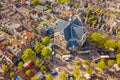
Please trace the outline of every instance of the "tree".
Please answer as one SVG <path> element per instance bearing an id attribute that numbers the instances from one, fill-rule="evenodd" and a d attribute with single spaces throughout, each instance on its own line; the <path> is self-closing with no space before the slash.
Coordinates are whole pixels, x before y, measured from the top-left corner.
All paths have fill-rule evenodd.
<path id="1" fill-rule="evenodd" d="M 114 50 L 116 46 L 116 41 L 114 40 L 107 40 L 104 45 L 106 49 L 110 50 Z"/>
<path id="2" fill-rule="evenodd" d="M 91 15 L 91 11 L 92 13 L 93 7 L 91 5 L 88 9 L 88 10 L 86 14 L 87 20 Z"/>
<path id="3" fill-rule="evenodd" d="M 48 9 L 52 9 L 52 8 L 49 4 L 45 4 L 45 7 Z"/>
<path id="4" fill-rule="evenodd" d="M 49 56 L 50 58 L 51 52 L 49 48 L 43 48 L 42 53 L 41 55 L 45 58 L 43 59 L 48 59 Z"/>
<path id="5" fill-rule="evenodd" d="M 103 39 L 102 40 L 102 35 L 99 33 L 95 32 L 91 34 L 90 35 L 90 40 L 97 44 L 100 44 L 101 43 Z"/>
<path id="6" fill-rule="evenodd" d="M 75 63 L 75 66 L 79 66 L 80 65 L 80 61 L 75 61 L 74 65 Z"/>
<path id="7" fill-rule="evenodd" d="M 38 66 L 41 64 L 41 60 L 39 59 L 38 58 L 35 62 L 35 65 Z"/>
<path id="8" fill-rule="evenodd" d="M 22 69 L 23 67 L 23 62 L 19 62 L 18 65 L 18 69 Z"/>
<path id="9" fill-rule="evenodd" d="M 3 7 L 1 3 L 0 4 L 0 9 Z"/>
<path id="10" fill-rule="evenodd" d="M 34 47 L 35 51 L 37 54 L 41 53 L 41 52 L 44 47 L 45 46 L 40 43 L 41 42 L 36 41 Z"/>
<path id="11" fill-rule="evenodd" d="M 37 5 L 41 4 L 40 3 L 39 0 L 32 0 L 32 4 Z"/>
<path id="12" fill-rule="evenodd" d="M 82 78 L 76 78 L 76 80 L 86 80 L 88 79 Z"/>
<path id="13" fill-rule="evenodd" d="M 108 60 L 108 66 L 112 66 L 115 62 L 114 60 Z"/>
<path id="14" fill-rule="evenodd" d="M 97 10 L 96 8 L 96 13 L 99 13 L 100 11 L 99 7 Z"/>
<path id="15" fill-rule="evenodd" d="M 14 72 L 10 72 L 10 77 L 14 77 L 15 75 L 15 73 Z"/>
<path id="16" fill-rule="evenodd" d="M 71 1 L 69 0 L 57 0 L 57 2 L 62 3 L 69 3 Z"/>
<path id="17" fill-rule="evenodd" d="M 42 66 L 40 69 L 41 72 L 43 72 L 47 70 L 47 67 L 46 66 Z"/>
<path id="18" fill-rule="evenodd" d="M 101 61 L 97 63 L 98 68 L 102 69 L 102 70 L 106 68 L 106 65 L 104 61 L 102 59 Z"/>
<path id="19" fill-rule="evenodd" d="M 100 33 L 94 32 L 91 34 L 90 34 L 89 38 L 91 38 L 89 39 L 98 45 L 98 46 L 103 48 L 105 43 L 109 38 L 109 36 L 110 35 L 106 34 L 101 35 Z"/>
<path id="20" fill-rule="evenodd" d="M 93 70 L 92 69 L 90 66 L 89 68 L 87 68 L 86 72 L 89 74 L 91 74 Z"/>
<path id="21" fill-rule="evenodd" d="M 32 80 L 39 80 L 37 76 L 35 76 L 30 79 Z"/>
<path id="22" fill-rule="evenodd" d="M 75 3 L 74 6 L 76 8 L 80 7 L 79 6 L 79 3 Z"/>
<path id="23" fill-rule="evenodd" d="M 78 77 L 80 74 L 80 72 L 79 68 L 74 68 L 72 72 L 72 74 L 74 77 Z"/>
<path id="24" fill-rule="evenodd" d="M 116 55 L 116 61 L 119 66 L 120 64 L 120 53 Z"/>
<path id="25" fill-rule="evenodd" d="M 53 78 L 51 74 L 49 74 L 46 76 L 46 80 L 53 80 Z"/>
<path id="26" fill-rule="evenodd" d="M 31 49 L 30 48 L 26 49 L 23 53 L 22 58 L 24 62 L 31 61 L 29 60 L 34 60 L 36 56 L 35 52 Z"/>
<path id="27" fill-rule="evenodd" d="M 88 64 L 88 61 L 87 60 L 83 60 L 83 64 L 86 65 Z"/>
<path id="28" fill-rule="evenodd" d="M 67 76 L 65 72 L 61 72 L 60 75 L 60 79 L 62 80 L 66 80 Z"/>
<path id="29" fill-rule="evenodd" d="M 7 70 L 8 72 L 8 68 L 7 65 L 3 64 L 2 65 L 2 70 L 6 72 Z"/>
<path id="30" fill-rule="evenodd" d="M 49 45 L 50 41 L 50 38 L 47 36 L 42 39 L 42 44 L 46 46 Z"/>
<path id="31" fill-rule="evenodd" d="M 28 76 L 32 73 L 30 72 L 32 71 L 28 70 L 24 73 Z"/>
<path id="32" fill-rule="evenodd" d="M 119 44 L 120 46 L 120 42 L 119 40 L 116 44 L 117 51 L 120 52 L 120 47 Z"/>

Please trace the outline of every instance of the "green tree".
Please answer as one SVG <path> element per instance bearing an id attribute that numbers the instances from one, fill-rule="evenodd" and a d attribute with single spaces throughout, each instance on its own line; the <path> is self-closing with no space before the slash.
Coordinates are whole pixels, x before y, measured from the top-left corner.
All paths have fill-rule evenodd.
<path id="1" fill-rule="evenodd" d="M 26 70 L 25 74 L 28 76 L 32 73 L 31 72 L 30 70 Z"/>
<path id="2" fill-rule="evenodd" d="M 74 65 L 76 66 L 80 66 L 80 61 L 75 61 Z"/>
<path id="3" fill-rule="evenodd" d="M 91 74 L 93 70 L 91 67 L 90 67 L 86 69 L 86 72 L 89 74 Z"/>
<path id="4" fill-rule="evenodd" d="M 90 35 L 90 40 L 97 44 L 101 43 L 102 39 L 102 35 L 99 33 L 95 32 L 91 34 Z"/>
<path id="5" fill-rule="evenodd" d="M 90 6 L 86 14 L 86 16 L 88 19 L 91 15 L 91 11 L 92 13 L 93 8 L 94 7 Z"/>
<path id="6" fill-rule="evenodd" d="M 74 77 L 78 77 L 80 74 L 80 72 L 79 68 L 74 68 L 72 72 L 72 74 Z"/>
<path id="7" fill-rule="evenodd" d="M 98 68 L 102 69 L 102 70 L 106 68 L 106 65 L 104 61 L 102 59 L 101 61 L 97 63 Z"/>
<path id="8" fill-rule="evenodd" d="M 82 78 L 76 78 L 76 80 L 86 80 L 88 79 Z"/>
<path id="9" fill-rule="evenodd" d="M 91 38 L 89 39 L 98 45 L 98 46 L 103 48 L 105 43 L 109 38 L 109 35 L 107 34 L 100 35 L 102 34 L 95 32 L 91 34 L 90 34 L 89 38 Z"/>
<path id="10" fill-rule="evenodd" d="M 32 4 L 37 5 L 41 4 L 40 3 L 39 0 L 32 0 Z"/>
<path id="11" fill-rule="evenodd" d="M 53 80 L 53 78 L 51 74 L 49 74 L 46 76 L 46 80 Z"/>
<path id="12" fill-rule="evenodd" d="M 8 69 L 7 65 L 3 64 L 2 65 L 2 70 L 4 71 L 8 71 Z"/>
<path id="13" fill-rule="evenodd" d="M 76 8 L 80 7 L 79 6 L 79 3 L 75 3 L 74 6 Z"/>
<path id="14" fill-rule="evenodd" d="M 116 44 L 117 52 L 120 52 L 120 47 L 119 44 L 120 46 L 120 42 L 119 40 Z"/>
<path id="15" fill-rule="evenodd" d="M 41 60 L 39 59 L 38 58 L 35 62 L 35 65 L 38 66 L 41 64 Z"/>
<path id="16" fill-rule="evenodd" d="M 45 7 L 48 9 L 52 9 L 52 8 L 49 4 L 45 4 Z"/>
<path id="17" fill-rule="evenodd" d="M 83 64 L 87 65 L 88 63 L 88 61 L 87 60 L 83 60 Z"/>
<path id="18" fill-rule="evenodd" d="M 114 40 L 107 40 L 104 45 L 106 49 L 111 50 L 112 49 L 113 51 L 116 47 L 116 41 Z"/>
<path id="19" fill-rule="evenodd" d="M 41 55 L 45 58 L 43 59 L 48 59 L 50 57 L 51 53 L 50 49 L 48 48 L 43 48 L 42 53 Z"/>
<path id="20" fill-rule="evenodd" d="M 10 72 L 10 77 L 14 77 L 15 75 L 15 73 L 14 72 Z"/>
<path id="21" fill-rule="evenodd" d="M 47 36 L 42 39 L 42 44 L 46 46 L 49 45 L 50 41 L 50 38 Z"/>
<path id="22" fill-rule="evenodd" d="M 47 67 L 45 66 L 41 66 L 40 71 L 43 72 L 47 70 Z"/>
<path id="23" fill-rule="evenodd" d="M 69 3 L 71 1 L 69 0 L 56 0 L 57 2 L 62 3 Z"/>
<path id="24" fill-rule="evenodd" d="M 116 35 L 116 37 L 120 38 L 120 33 L 119 31 Z"/>
<path id="25" fill-rule="evenodd" d="M 3 7 L 1 3 L 0 4 L 0 9 Z"/>
<path id="26" fill-rule="evenodd" d="M 36 58 L 36 54 L 35 53 L 32 49 L 29 48 L 27 49 L 23 52 L 22 58 L 24 62 L 31 61 L 29 60 L 34 60 Z"/>
<path id="27" fill-rule="evenodd" d="M 65 72 L 61 72 L 60 75 L 59 75 L 61 80 L 66 80 L 67 76 Z"/>
<path id="28" fill-rule="evenodd" d="M 115 62 L 114 60 L 108 60 L 108 66 L 112 66 Z"/>
<path id="29" fill-rule="evenodd" d="M 116 61 L 119 66 L 120 64 L 120 53 L 116 55 Z"/>
<path id="30" fill-rule="evenodd" d="M 45 46 L 40 43 L 41 42 L 36 41 L 34 47 L 34 49 L 37 54 L 41 53 L 41 52 L 44 47 Z"/>
<path id="31" fill-rule="evenodd" d="M 18 65 L 18 69 L 22 69 L 23 67 L 23 62 L 19 62 Z"/>
<path id="32" fill-rule="evenodd" d="M 39 80 L 37 76 L 34 76 L 30 79 L 33 80 Z"/>

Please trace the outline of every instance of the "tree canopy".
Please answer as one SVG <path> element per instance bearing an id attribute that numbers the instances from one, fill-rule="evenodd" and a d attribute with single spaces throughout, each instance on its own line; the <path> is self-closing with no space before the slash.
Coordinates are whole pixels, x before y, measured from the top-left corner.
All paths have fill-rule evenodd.
<path id="1" fill-rule="evenodd" d="M 31 49 L 30 48 L 26 49 L 23 53 L 22 58 L 24 62 L 31 61 L 29 60 L 34 60 L 36 56 L 35 52 Z"/>
<path id="2" fill-rule="evenodd" d="M 87 65 L 88 63 L 88 61 L 87 60 L 83 60 L 83 64 Z"/>
<path id="3" fill-rule="evenodd" d="M 39 59 L 38 58 L 35 62 L 35 65 L 38 66 L 41 64 L 41 60 Z"/>
<path id="4" fill-rule="evenodd" d="M 43 72 L 47 70 L 47 67 L 45 66 L 41 66 L 40 71 Z"/>
<path id="5" fill-rule="evenodd" d="M 104 60 L 101 60 L 101 61 L 97 63 L 98 68 L 102 69 L 102 70 L 106 68 L 106 64 L 105 64 Z"/>
<path id="6" fill-rule="evenodd" d="M 66 80 L 67 76 L 65 72 L 61 72 L 60 75 L 59 75 L 61 80 Z"/>
<path id="7" fill-rule="evenodd" d="M 46 46 L 49 45 L 50 41 L 50 38 L 47 36 L 42 39 L 42 44 Z"/>
<path id="8" fill-rule="evenodd" d="M 53 80 L 53 78 L 51 74 L 49 74 L 46 76 L 46 80 Z"/>
<path id="9" fill-rule="evenodd" d="M 50 57 L 51 53 L 50 49 L 48 48 L 43 48 L 42 53 L 41 55 L 45 58 L 43 59 L 48 59 Z"/>
<path id="10" fill-rule="evenodd" d="M 104 45 L 106 49 L 111 50 L 111 49 L 115 49 L 116 45 L 116 41 L 114 40 L 107 40 Z"/>
<path id="11" fill-rule="evenodd" d="M 23 67 L 23 62 L 19 62 L 18 65 L 18 69 L 22 69 Z"/>
<path id="12" fill-rule="evenodd" d="M 69 0 L 56 0 L 57 2 L 62 3 L 67 3 L 71 1 Z"/>
<path id="13" fill-rule="evenodd" d="M 86 80 L 88 79 L 82 78 L 76 78 L 76 80 Z"/>
<path id="14" fill-rule="evenodd" d="M 35 52 L 39 54 L 40 52 L 41 54 L 41 52 L 44 47 L 45 46 L 40 43 L 41 42 L 36 41 L 34 47 Z"/>
<path id="15" fill-rule="evenodd" d="M 79 68 L 74 68 L 72 72 L 72 74 L 74 77 L 78 77 L 80 74 L 80 72 Z"/>
<path id="16" fill-rule="evenodd" d="M 25 74 L 28 76 L 32 73 L 31 72 L 30 70 L 26 70 Z"/>
<path id="17" fill-rule="evenodd" d="M 91 67 L 90 67 L 86 69 L 86 72 L 89 74 L 91 74 L 93 70 Z"/>
<path id="18" fill-rule="evenodd" d="M 79 66 L 80 65 L 80 61 L 75 61 L 74 65 L 75 63 L 75 66 Z"/>
<path id="19" fill-rule="evenodd" d="M 120 42 L 119 40 L 116 44 L 117 52 L 120 52 Z"/>
<path id="20" fill-rule="evenodd" d="M 116 61 L 119 66 L 120 64 L 120 53 L 116 55 Z"/>
<path id="21" fill-rule="evenodd" d="M 14 77 L 15 75 L 15 73 L 14 72 L 10 72 L 10 77 Z"/>
<path id="22" fill-rule="evenodd" d="M 32 4 L 37 5 L 41 4 L 40 3 L 39 0 L 32 0 Z"/>
<path id="23" fill-rule="evenodd" d="M 109 35 L 107 34 L 103 34 L 103 35 L 99 33 L 95 32 L 91 33 L 89 37 L 91 41 L 92 41 L 98 45 L 98 46 L 103 48 L 106 41 L 109 40 Z"/>
<path id="24" fill-rule="evenodd" d="M 34 76 L 30 79 L 33 80 L 38 80 L 38 77 L 36 76 Z"/>
<path id="25" fill-rule="evenodd" d="M 108 60 L 108 66 L 112 66 L 115 62 L 115 60 Z"/>
<path id="26" fill-rule="evenodd" d="M 7 65 L 3 64 L 2 65 L 2 70 L 4 71 L 8 71 L 8 69 Z"/>

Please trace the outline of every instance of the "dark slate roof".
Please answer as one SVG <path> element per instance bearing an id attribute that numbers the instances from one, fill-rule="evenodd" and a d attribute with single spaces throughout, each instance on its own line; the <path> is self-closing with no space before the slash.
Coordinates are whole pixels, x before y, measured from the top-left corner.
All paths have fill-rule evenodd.
<path id="1" fill-rule="evenodd" d="M 80 46 L 78 42 L 77 43 L 76 39 L 72 38 L 74 39 L 71 39 L 68 41 L 67 48 L 72 47 L 74 44 L 75 48 L 76 46 Z"/>
<path id="2" fill-rule="evenodd" d="M 86 31 L 84 27 L 83 29 L 82 23 L 77 19 L 74 19 L 76 20 L 73 20 L 73 22 L 68 22 L 63 20 L 59 20 L 55 25 L 55 29 L 56 29 L 61 32 L 63 33 L 65 39 L 68 43 L 68 47 L 70 47 L 74 45 L 75 46 L 79 46 L 79 42 L 78 44 L 77 40 L 81 40 L 83 36 L 83 35 Z"/>
<path id="3" fill-rule="evenodd" d="M 82 26 L 82 23 L 77 19 L 76 18 L 73 22 L 73 24 L 80 26 Z"/>
<path id="4" fill-rule="evenodd" d="M 57 21 L 54 28 L 57 30 L 61 31 L 65 29 L 63 28 L 67 28 L 65 27 L 69 26 L 70 23 L 66 21 L 62 20 L 58 20 L 60 21 Z"/>

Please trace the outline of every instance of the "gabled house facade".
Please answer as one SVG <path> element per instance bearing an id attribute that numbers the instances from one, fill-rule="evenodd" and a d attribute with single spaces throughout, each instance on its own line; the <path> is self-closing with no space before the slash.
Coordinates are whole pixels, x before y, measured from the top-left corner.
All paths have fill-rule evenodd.
<path id="1" fill-rule="evenodd" d="M 70 50 L 76 47 L 81 47 L 84 43 L 86 39 L 86 29 L 83 27 L 82 22 L 80 22 L 77 18 L 75 19 L 74 19 L 69 22 L 62 20 L 60 20 L 56 21 L 54 28 L 54 33 L 55 31 L 54 36 L 54 42 L 58 45 L 64 49 L 69 49 Z"/>

